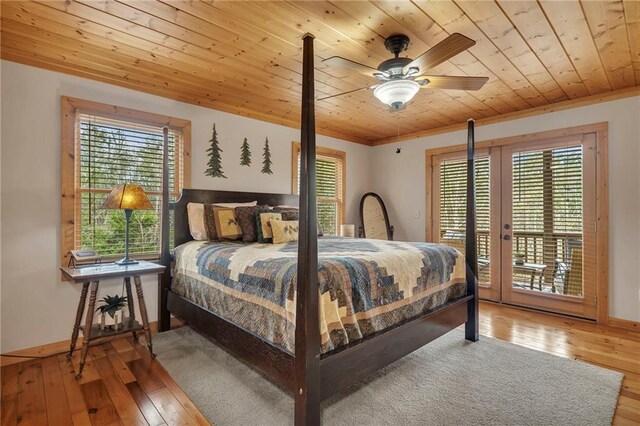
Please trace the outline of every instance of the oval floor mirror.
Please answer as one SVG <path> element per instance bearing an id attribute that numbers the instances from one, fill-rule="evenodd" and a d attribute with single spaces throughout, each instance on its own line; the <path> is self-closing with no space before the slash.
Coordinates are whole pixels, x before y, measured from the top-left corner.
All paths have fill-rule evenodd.
<path id="1" fill-rule="evenodd" d="M 390 225 L 386 208 L 384 203 L 380 196 L 375 193 L 369 192 L 362 197 L 360 204 L 360 221 L 361 219 L 360 233 L 363 238 L 386 240 L 393 240 L 393 226 Z"/>

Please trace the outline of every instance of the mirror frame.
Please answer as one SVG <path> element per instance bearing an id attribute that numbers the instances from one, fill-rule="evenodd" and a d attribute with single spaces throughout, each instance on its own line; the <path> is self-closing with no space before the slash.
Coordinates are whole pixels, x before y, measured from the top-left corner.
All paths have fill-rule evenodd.
<path id="1" fill-rule="evenodd" d="M 367 238 L 364 225 L 363 208 L 365 200 L 368 196 L 375 197 L 380 204 L 383 212 L 387 233 L 387 237 L 389 241 L 393 241 L 394 227 L 390 225 L 390 223 L 385 203 L 382 199 L 377 193 L 371 192 L 366 192 L 362 197 L 360 201 L 360 213 L 359 211 L 360 219 L 360 234 L 362 238 Z"/>

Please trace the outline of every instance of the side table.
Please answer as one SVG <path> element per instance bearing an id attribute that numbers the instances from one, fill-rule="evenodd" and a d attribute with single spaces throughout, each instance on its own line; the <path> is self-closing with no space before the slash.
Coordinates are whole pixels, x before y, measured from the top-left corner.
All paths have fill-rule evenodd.
<path id="1" fill-rule="evenodd" d="M 158 275 L 164 271 L 165 266 L 146 261 L 140 261 L 136 264 L 122 265 L 111 263 L 81 266 L 74 268 L 59 268 L 71 283 L 82 283 L 82 288 L 71 339 L 70 350 L 66 357 L 70 358 L 75 348 L 80 329 L 83 333 L 83 343 L 77 379 L 81 379 L 89 347 L 91 341 L 130 332 L 137 340 L 137 331 L 143 330 L 148 349 L 153 358 L 152 342 L 147 313 L 140 276 L 151 274 Z M 128 304 L 130 315 L 125 321 L 122 328 L 116 330 L 101 330 L 98 324 L 93 324 L 94 313 L 96 309 L 95 304 L 100 281 L 109 278 L 121 278 L 125 280 Z M 142 326 L 136 320 L 130 278 L 133 278 L 136 289 L 138 303 L 142 321 Z M 80 325 L 90 289 L 90 293 L 84 328 Z"/>

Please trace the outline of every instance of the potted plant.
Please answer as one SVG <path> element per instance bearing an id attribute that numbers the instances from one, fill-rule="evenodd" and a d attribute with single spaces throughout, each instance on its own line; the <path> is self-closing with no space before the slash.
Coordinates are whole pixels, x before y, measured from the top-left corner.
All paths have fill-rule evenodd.
<path id="1" fill-rule="evenodd" d="M 106 328 L 111 328 L 118 330 L 124 319 L 124 314 L 123 309 L 127 303 L 127 296 L 121 296 L 117 295 L 112 296 L 106 295 L 101 301 L 103 304 L 98 307 L 95 312 L 101 312 L 101 318 L 100 327 L 103 331 Z"/>
<path id="2" fill-rule="evenodd" d="M 517 252 L 518 253 L 514 253 L 514 260 L 516 265 L 523 265 L 525 262 L 525 254 Z"/>

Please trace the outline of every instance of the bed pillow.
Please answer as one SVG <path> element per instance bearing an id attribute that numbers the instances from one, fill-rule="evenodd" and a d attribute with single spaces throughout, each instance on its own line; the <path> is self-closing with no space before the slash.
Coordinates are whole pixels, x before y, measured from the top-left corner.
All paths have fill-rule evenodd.
<path id="1" fill-rule="evenodd" d="M 257 206 L 257 201 L 242 203 L 215 203 L 211 204 L 199 203 L 188 203 L 187 208 L 188 222 L 191 235 L 194 240 L 201 241 L 218 241 L 215 222 L 214 212 L 214 208 L 218 207 L 233 208 L 244 206 Z"/>
<path id="2" fill-rule="evenodd" d="M 258 237 L 258 242 L 263 243 L 272 243 L 272 232 L 270 222 L 271 219 L 278 220 L 282 220 L 282 213 L 276 212 L 268 211 L 270 212 L 256 212 L 256 225 Z"/>
<path id="3" fill-rule="evenodd" d="M 242 232 L 235 215 L 235 208 L 228 208 L 214 207 L 214 212 L 216 233 L 218 238 L 228 240 L 236 240 L 242 238 Z"/>
<path id="4" fill-rule="evenodd" d="M 246 243 L 254 242 L 258 241 L 258 235 L 256 223 L 256 212 L 267 212 L 270 210 L 268 205 L 257 205 L 255 206 L 241 206 L 235 208 L 235 215 L 242 232 L 242 241 Z"/>
<path id="5" fill-rule="evenodd" d="M 295 207 L 287 206 L 278 206 L 273 209 L 274 212 L 280 212 L 282 215 L 282 220 L 287 221 L 295 220 L 299 220 L 299 209 Z M 323 231 L 320 223 L 318 220 L 317 226 L 318 236 L 323 236 Z"/>
<path id="6" fill-rule="evenodd" d="M 273 236 L 273 244 L 280 244 L 299 240 L 298 239 L 299 226 L 297 220 L 286 221 L 284 220 L 270 219 L 270 223 Z"/>
<path id="7" fill-rule="evenodd" d="M 192 203 L 187 203 L 187 209 L 188 221 L 190 233 L 193 239 L 199 241 L 216 241 L 217 239 L 214 214 L 214 208 L 212 204 Z"/>

